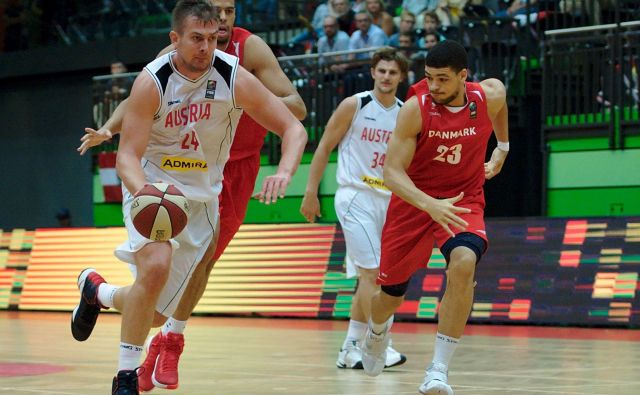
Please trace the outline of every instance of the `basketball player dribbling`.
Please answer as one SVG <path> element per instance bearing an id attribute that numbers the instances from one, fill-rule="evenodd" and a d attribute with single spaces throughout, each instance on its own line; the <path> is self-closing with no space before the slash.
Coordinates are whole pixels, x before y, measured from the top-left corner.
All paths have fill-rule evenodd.
<path id="1" fill-rule="evenodd" d="M 242 108 L 257 121 L 283 137 L 283 159 L 292 164 L 291 173 L 295 171 L 306 141 L 306 131 L 285 106 L 253 76 L 238 64 L 238 59 L 215 50 L 218 30 L 217 10 L 210 2 L 203 0 L 178 1 L 173 12 L 171 38 L 175 50 L 149 63 L 134 84 L 124 118 L 117 162 L 118 173 L 124 184 L 123 210 L 129 240 L 117 248 L 116 255 L 134 268 L 135 282 L 127 287 L 111 287 L 95 270 L 85 269 L 77 279 L 82 297 L 72 316 L 72 333 L 77 340 L 86 340 L 90 335 L 102 307 L 114 307 L 122 312 L 121 344 L 118 371 L 112 385 L 112 394 L 138 394 L 138 370 L 143 344 L 156 315 L 172 316 L 197 262 L 210 260 L 213 253 L 214 234 L 218 224 L 218 195 L 222 187 L 222 170 L 228 157 L 235 130 Z M 147 183 L 161 181 L 175 185 L 189 200 L 191 208 L 187 227 L 178 237 L 167 242 L 154 242 L 144 238 L 135 231 L 128 213 L 133 195 Z M 206 172 L 199 166 L 176 169 L 166 163 L 206 163 Z M 267 189 L 280 186 L 276 180 L 267 185 Z"/>
<path id="2" fill-rule="evenodd" d="M 335 196 L 335 208 L 345 237 L 347 277 L 358 277 L 358 284 L 352 303 L 349 326 L 346 337 L 340 350 L 336 364 L 339 368 L 362 369 L 361 345 L 365 335 L 370 315 L 370 300 L 379 287 L 376 283 L 380 256 L 380 239 L 386 211 L 391 193 L 385 186 L 382 175 L 388 140 L 394 127 L 402 102 L 396 98 L 397 87 L 408 71 L 408 60 L 394 48 L 384 47 L 372 54 L 371 75 L 375 85 L 372 90 L 359 93 L 342 101 L 329 120 L 312 159 L 306 190 L 300 210 L 302 215 L 312 223 L 320 214 L 320 204 L 318 198 L 318 187 L 332 151 L 339 143 L 337 177 L 338 187 Z M 386 367 L 401 365 L 407 358 L 389 346 L 386 353 Z"/>
<path id="3" fill-rule="evenodd" d="M 497 79 L 488 79 L 478 83 L 467 83 L 467 55 L 465 49 L 454 41 L 446 40 L 436 45 L 426 57 L 426 79 L 428 87 L 419 83 L 414 85 L 416 93 L 401 109 L 396 127 L 390 140 L 384 170 L 384 180 L 392 194 L 382 235 L 380 272 L 377 281 L 382 287 L 372 300 L 372 311 L 363 349 L 363 366 L 367 374 L 375 376 L 384 368 L 390 318 L 403 301 L 412 273 L 427 262 L 435 240 L 447 262 L 447 286 L 439 311 L 439 319 L 433 358 L 419 392 L 430 395 L 450 395 L 454 393 L 448 382 L 448 366 L 465 327 L 473 301 L 474 275 L 476 266 L 488 246 L 484 222 L 484 182 L 500 172 L 508 152 L 508 112 L 504 85 Z M 492 130 L 499 141 L 488 162 L 484 163 L 485 153 Z"/>
<path id="4" fill-rule="evenodd" d="M 211 270 L 243 222 L 260 166 L 260 153 L 267 130 L 245 113 L 241 116 L 232 146 L 229 161 L 225 164 L 223 186 L 220 195 L 220 229 L 215 251 L 212 257 L 196 268 L 175 312 L 165 323 L 161 331 L 151 339 L 139 378 L 139 386 L 142 391 L 150 391 L 156 385 L 163 388 L 175 387 L 178 382 L 178 363 L 184 344 L 184 332 L 187 320 L 203 295 Z M 277 60 L 265 42 L 245 29 L 234 27 L 235 17 L 235 0 L 212 0 L 213 5 L 218 8 L 219 16 L 218 49 L 239 58 L 239 63 L 258 78 L 269 90 L 277 96 L 298 119 L 305 119 L 306 109 L 303 101 L 280 67 Z M 287 155 L 283 155 L 276 174 L 265 178 L 259 197 L 268 205 L 283 196 L 297 164 L 292 162 Z M 97 145 L 110 138 L 120 129 L 122 116 L 126 111 L 126 100 L 98 132 L 88 127 L 78 150 L 83 154 L 91 147 Z M 174 47 L 168 46 L 162 53 Z"/>

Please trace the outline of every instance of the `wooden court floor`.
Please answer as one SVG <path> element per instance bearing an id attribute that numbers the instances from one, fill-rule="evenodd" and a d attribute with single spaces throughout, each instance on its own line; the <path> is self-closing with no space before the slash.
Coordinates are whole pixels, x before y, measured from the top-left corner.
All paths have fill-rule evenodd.
<path id="1" fill-rule="evenodd" d="M 420 323 L 395 323 L 393 333 L 394 346 L 409 357 L 406 364 L 386 371 L 376 378 L 366 377 L 362 371 L 339 370 L 335 366 L 337 350 L 343 339 L 347 323 L 339 321 L 245 318 L 193 317 L 187 328 L 185 350 L 181 360 L 180 386 L 176 391 L 154 390 L 154 394 L 321 394 L 325 395 L 362 394 L 416 394 L 426 365 L 431 358 L 435 325 Z M 640 395 L 640 331 L 632 330 L 470 325 L 450 367 L 450 381 L 456 394 L 480 395 L 497 394 L 543 394 Z M 111 380 L 116 367 L 120 316 L 113 314 L 102 314 L 91 338 L 83 343 L 76 342 L 69 333 L 69 313 L 37 313 L 0 311 L 0 394 L 109 394 Z"/>

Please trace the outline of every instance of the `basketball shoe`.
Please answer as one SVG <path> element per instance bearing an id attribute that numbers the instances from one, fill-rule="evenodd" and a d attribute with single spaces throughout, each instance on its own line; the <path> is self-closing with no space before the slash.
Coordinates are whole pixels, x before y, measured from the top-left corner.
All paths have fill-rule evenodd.
<path id="1" fill-rule="evenodd" d="M 158 332 L 156 335 L 149 339 L 146 345 L 146 356 L 144 361 L 141 366 L 138 381 L 138 388 L 140 392 L 149 392 L 155 388 L 152 378 L 158 355 L 160 351 L 163 338 L 162 332 Z"/>
<path id="2" fill-rule="evenodd" d="M 184 347 L 184 335 L 169 332 L 165 335 L 162 335 L 159 354 L 155 366 L 152 377 L 152 382 L 156 387 L 168 389 L 176 389 L 178 386 L 178 365 L 179 359 Z"/>
<path id="3" fill-rule="evenodd" d="M 390 340 L 388 325 L 381 334 L 377 334 L 372 331 L 371 326 L 369 326 L 366 334 L 364 344 L 362 348 L 362 358 L 363 368 L 366 374 L 370 376 L 376 376 L 380 374 L 386 365 L 387 357 L 387 350 Z"/>
<path id="4" fill-rule="evenodd" d="M 362 353 L 359 345 L 357 341 L 353 340 L 348 343 L 345 348 L 342 348 L 339 353 L 338 358 L 336 362 L 337 367 L 343 369 L 362 369 Z"/>
<path id="5" fill-rule="evenodd" d="M 71 329 L 73 337 L 79 341 L 84 341 L 89 338 L 96 323 L 101 308 L 107 308 L 100 304 L 97 297 L 100 284 L 105 283 L 104 278 L 97 273 L 94 268 L 86 268 L 79 275 L 77 281 L 81 296 L 80 301 L 73 311 L 71 321 Z"/>
<path id="6" fill-rule="evenodd" d="M 392 342 L 390 339 L 386 352 L 386 360 L 384 368 L 388 368 L 401 365 L 405 363 L 407 359 L 405 355 L 402 354 L 396 350 L 392 346 Z"/>
<path id="7" fill-rule="evenodd" d="M 448 384 L 448 370 L 446 366 L 440 363 L 432 363 L 426 371 L 424 382 L 419 388 L 419 392 L 424 395 L 453 395 L 453 390 Z"/>
<path id="8" fill-rule="evenodd" d="M 116 376 L 113 378 L 112 387 L 112 395 L 139 395 L 138 388 L 138 379 L 137 370 L 123 370 L 118 372 Z"/>

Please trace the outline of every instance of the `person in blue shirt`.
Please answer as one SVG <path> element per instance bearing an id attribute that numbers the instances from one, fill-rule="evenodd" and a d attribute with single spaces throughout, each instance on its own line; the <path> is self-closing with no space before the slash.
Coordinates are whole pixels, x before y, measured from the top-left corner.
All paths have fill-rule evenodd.
<path id="1" fill-rule="evenodd" d="M 372 24 L 371 16 L 365 11 L 356 13 L 355 18 L 357 29 L 350 37 L 349 50 L 354 50 L 366 48 L 376 48 L 385 45 L 388 39 L 388 37 L 380 27 Z M 355 59 L 370 59 L 371 53 L 363 53 L 355 54 Z"/>

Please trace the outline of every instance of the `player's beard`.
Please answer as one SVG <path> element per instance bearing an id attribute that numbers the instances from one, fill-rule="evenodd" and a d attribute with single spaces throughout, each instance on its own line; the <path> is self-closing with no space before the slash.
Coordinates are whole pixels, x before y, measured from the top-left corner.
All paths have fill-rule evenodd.
<path id="1" fill-rule="evenodd" d="M 432 96 L 434 102 L 440 105 L 447 105 L 457 98 L 457 95 L 458 97 L 460 91 L 458 90 L 455 92 L 450 96 L 446 97 L 443 99 L 436 99 L 436 98 Z"/>

